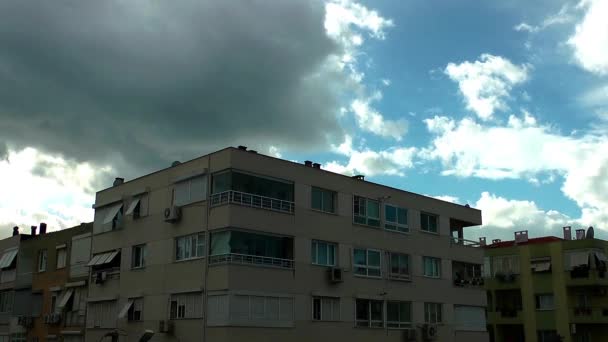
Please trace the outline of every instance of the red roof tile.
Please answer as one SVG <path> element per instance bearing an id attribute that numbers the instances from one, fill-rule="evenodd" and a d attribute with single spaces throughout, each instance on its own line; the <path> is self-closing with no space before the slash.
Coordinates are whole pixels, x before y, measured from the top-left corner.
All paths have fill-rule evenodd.
<path id="1" fill-rule="evenodd" d="M 519 243 L 516 245 L 539 244 L 548 243 L 557 241 L 561 241 L 564 239 L 553 236 L 547 236 L 545 237 L 531 238 L 526 242 Z M 503 241 L 487 245 L 485 248 L 499 248 L 510 247 L 515 245 L 515 241 L 514 240 L 510 240 L 508 241 Z"/>

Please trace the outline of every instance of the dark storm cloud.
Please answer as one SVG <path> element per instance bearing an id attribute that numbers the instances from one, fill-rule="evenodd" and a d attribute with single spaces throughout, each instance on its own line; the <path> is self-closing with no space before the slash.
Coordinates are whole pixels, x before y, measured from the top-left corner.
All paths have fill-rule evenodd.
<path id="1" fill-rule="evenodd" d="M 326 36 L 323 25 L 324 7 L 320 1 L 205 1 L 201 0 L 181 1 L 106 0 L 102 1 L 44 1 L 6 0 L 0 2 L 0 136 L 12 146 L 32 146 L 82 161 L 123 162 L 137 169 L 147 169 L 163 166 L 169 161 L 192 157 L 226 145 L 247 144 L 261 148 L 272 145 L 294 149 L 321 148 L 341 133 L 336 117 L 344 76 L 334 69 L 325 67 L 328 56 L 341 53 L 340 47 Z"/>

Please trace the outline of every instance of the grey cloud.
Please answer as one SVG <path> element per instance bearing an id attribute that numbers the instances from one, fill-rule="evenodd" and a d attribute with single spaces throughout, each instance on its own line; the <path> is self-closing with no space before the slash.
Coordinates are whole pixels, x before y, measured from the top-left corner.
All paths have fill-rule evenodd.
<path id="1" fill-rule="evenodd" d="M 326 146 L 343 135 L 337 117 L 345 77 L 339 70 L 327 66 L 327 57 L 341 53 L 341 47 L 326 36 L 323 23 L 324 9 L 322 1 L 214 1 L 210 0 L 158 1 L 36 1 L 8 0 L 0 2 L 0 135 L 13 146 L 33 146 L 78 160 L 129 165 L 138 170 L 151 170 L 173 160 L 190 158 L 223 146 L 244 144 L 262 149 L 272 145 L 294 150 L 313 149 Z"/>
<path id="2" fill-rule="evenodd" d="M 0 142 L 0 161 L 9 159 L 8 158 L 8 146 L 5 144 L 7 143 Z"/>

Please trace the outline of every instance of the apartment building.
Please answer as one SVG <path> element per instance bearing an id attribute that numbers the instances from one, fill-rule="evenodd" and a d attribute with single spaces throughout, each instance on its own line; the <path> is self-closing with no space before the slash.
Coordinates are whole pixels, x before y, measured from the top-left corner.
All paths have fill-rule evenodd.
<path id="1" fill-rule="evenodd" d="M 349 177 L 322 170 L 319 164 L 308 162 L 301 164 L 270 157 L 241 147 L 224 149 L 127 182 L 118 178 L 111 187 L 96 194 L 86 328 L 86 341 L 135 341 L 147 332 L 153 331 L 152 341 L 302 341 L 347 339 L 351 341 L 488 341 L 485 319 L 486 298 L 482 277 L 483 249 L 463 239 L 463 228 L 481 225 L 481 211 L 472 208 L 365 181 L 363 176 Z"/>
<path id="2" fill-rule="evenodd" d="M 488 323 L 492 342 L 545 342 L 549 341 L 578 342 L 597 342 L 608 341 L 608 278 L 606 268 L 608 242 L 593 238 L 593 232 L 586 233 L 584 229 L 576 230 L 576 235 L 572 238 L 571 227 L 564 227 L 564 238 L 553 237 L 529 238 L 527 231 L 515 232 L 515 240 L 509 241 L 494 240 L 485 247 L 486 255 L 484 262 L 485 282 L 488 299 Z"/>

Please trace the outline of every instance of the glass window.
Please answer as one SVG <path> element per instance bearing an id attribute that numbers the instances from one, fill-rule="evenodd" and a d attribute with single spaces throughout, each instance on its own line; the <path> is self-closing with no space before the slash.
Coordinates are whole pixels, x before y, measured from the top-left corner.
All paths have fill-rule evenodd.
<path id="1" fill-rule="evenodd" d="M 322 321 L 336 321 L 340 320 L 340 298 L 332 297 L 313 297 L 313 320 Z"/>
<path id="2" fill-rule="evenodd" d="M 191 178 L 175 184 L 173 195 L 173 204 L 179 206 L 185 205 L 196 202 L 204 200 L 206 198 L 207 176 L 199 176 L 197 177 Z"/>
<path id="3" fill-rule="evenodd" d="M 5 291 L 1 291 L 0 294 L 0 312 L 11 312 L 12 310 L 13 298 L 13 291 L 9 290 Z"/>
<path id="4" fill-rule="evenodd" d="M 185 293 L 175 294 L 171 295 L 170 308 L 170 319 L 197 318 L 201 318 L 203 313 L 202 310 L 202 296 L 200 292 L 196 292 L 192 293 Z"/>
<path id="5" fill-rule="evenodd" d="M 408 232 L 409 230 L 407 222 L 407 209 L 394 206 L 390 205 L 385 205 L 385 229 L 395 231 L 404 232 Z"/>
<path id="6" fill-rule="evenodd" d="M 392 328 L 406 328 L 411 326 L 411 302 L 395 301 L 387 301 L 387 327 Z"/>
<path id="7" fill-rule="evenodd" d="M 430 324 L 434 324 L 441 323 L 442 321 L 442 304 L 438 303 L 430 303 L 426 302 L 428 303 L 424 303 L 425 317 L 425 322 Z"/>
<path id="8" fill-rule="evenodd" d="M 316 265 L 331 266 L 336 266 L 336 258 L 337 244 L 327 242 L 312 240 L 311 257 L 312 255 L 312 263 Z"/>
<path id="9" fill-rule="evenodd" d="M 459 305 L 454 305 L 454 322 L 455 330 L 468 331 L 486 331 L 486 313 L 484 307 L 469 306 Z"/>
<path id="10" fill-rule="evenodd" d="M 133 302 L 129 309 L 127 316 L 128 321 L 142 321 L 143 319 L 143 298 L 132 298 L 134 299 L 129 299 L 133 301 Z"/>
<path id="11" fill-rule="evenodd" d="M 384 327 L 383 310 L 383 301 L 377 300 L 360 299 L 356 299 L 356 325 L 360 327 Z"/>
<path id="12" fill-rule="evenodd" d="M 355 223 L 367 225 L 375 227 L 380 227 L 380 211 L 379 202 L 377 201 L 358 196 L 353 196 L 353 220 Z"/>
<path id="13" fill-rule="evenodd" d="M 46 271 L 47 265 L 47 250 L 40 250 L 38 254 L 38 272 L 42 272 Z"/>
<path id="14" fill-rule="evenodd" d="M 205 237 L 203 233 L 197 233 L 199 234 L 194 234 L 180 237 L 176 238 L 175 246 L 176 259 L 177 261 L 182 260 L 192 259 L 204 257 L 204 251 Z"/>
<path id="15" fill-rule="evenodd" d="M 409 267 L 409 257 L 407 254 L 395 253 L 389 253 L 389 277 L 393 278 L 408 279 L 410 278 Z"/>
<path id="16" fill-rule="evenodd" d="M 536 295 L 536 309 L 539 310 L 553 310 L 554 308 L 554 298 L 553 294 L 538 294 L 540 295 Z"/>
<path id="17" fill-rule="evenodd" d="M 381 277 L 381 255 L 380 251 L 376 250 L 368 249 L 354 249 L 353 253 L 353 257 L 355 274 L 364 276 L 375 277 Z"/>
<path id="18" fill-rule="evenodd" d="M 66 265 L 67 254 L 67 250 L 64 246 L 63 248 L 60 248 L 56 249 L 57 256 L 56 257 L 56 267 L 57 269 L 64 268 Z"/>
<path id="19" fill-rule="evenodd" d="M 133 246 L 132 249 L 132 268 L 140 268 L 145 267 L 145 262 L 147 250 L 145 243 L 141 245 Z"/>
<path id="20" fill-rule="evenodd" d="M 438 233 L 438 216 L 433 214 L 423 213 L 422 212 L 420 216 L 421 220 L 421 230 L 434 233 Z"/>
<path id="21" fill-rule="evenodd" d="M 311 207 L 316 210 L 331 213 L 335 213 L 335 205 L 336 193 L 333 191 L 323 189 L 315 187 L 312 187 L 311 200 Z"/>
<path id="22" fill-rule="evenodd" d="M 212 191 L 215 194 L 231 190 L 244 193 L 257 195 L 265 197 L 288 201 L 293 201 L 294 197 L 294 188 L 293 183 L 285 181 L 276 180 L 268 178 L 240 172 L 229 171 L 213 175 L 212 184 Z"/>
<path id="23" fill-rule="evenodd" d="M 441 259 L 433 257 L 423 257 L 423 264 L 424 276 L 438 278 L 441 276 Z"/>

